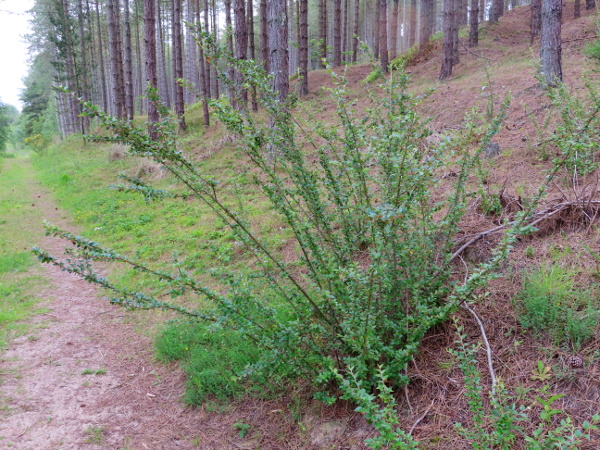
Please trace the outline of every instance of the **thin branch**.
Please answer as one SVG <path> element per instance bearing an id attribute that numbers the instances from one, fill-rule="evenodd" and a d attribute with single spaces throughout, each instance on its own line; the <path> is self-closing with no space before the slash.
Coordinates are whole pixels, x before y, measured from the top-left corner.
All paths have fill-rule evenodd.
<path id="1" fill-rule="evenodd" d="M 408 434 L 411 435 L 414 430 L 418 425 L 427 415 L 433 406 L 435 402 L 435 398 L 431 403 L 429 407 L 427 409 L 415 422 L 411 428 Z"/>
<path id="2" fill-rule="evenodd" d="M 497 382 L 493 366 L 492 355 L 492 351 L 488 341 L 484 326 L 482 322 L 478 316 L 475 312 L 467 303 L 463 303 L 462 307 L 468 310 L 473 316 L 479 325 L 483 340 L 485 344 L 486 348 L 488 364 L 490 374 L 492 383 L 491 393 L 492 397 L 495 397 L 496 391 L 496 386 Z"/>

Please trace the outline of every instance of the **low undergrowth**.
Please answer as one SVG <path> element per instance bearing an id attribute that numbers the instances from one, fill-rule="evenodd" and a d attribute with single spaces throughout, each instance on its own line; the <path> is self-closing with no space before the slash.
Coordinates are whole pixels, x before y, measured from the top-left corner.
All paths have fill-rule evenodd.
<path id="1" fill-rule="evenodd" d="M 41 312 L 36 294 L 40 283 L 39 269 L 33 264 L 35 260 L 27 249 L 31 246 L 30 238 L 42 216 L 31 202 L 32 198 L 28 183 L 32 181 L 32 174 L 28 171 L 26 162 L 19 158 L 12 158 L 5 161 L 0 161 L 0 300 L 0 349 L 5 347 L 9 340 L 28 331 L 30 327 L 24 321 L 29 315 Z"/>
<path id="2" fill-rule="evenodd" d="M 548 334 L 556 345 L 567 345 L 577 350 L 596 335 L 598 318 L 600 317 L 600 306 L 597 300 L 597 290 L 592 287 L 582 287 L 576 282 L 577 270 L 564 267 L 557 262 L 531 271 L 525 275 L 521 292 L 516 300 L 517 308 L 520 312 L 520 322 L 525 329 L 531 329 L 538 336 Z"/>
<path id="3" fill-rule="evenodd" d="M 245 368 L 256 363 L 260 356 L 260 351 L 255 344 L 234 331 L 212 328 L 202 323 L 172 322 L 160 332 L 155 342 L 155 348 L 160 360 L 167 362 L 177 360 L 188 375 L 185 403 L 198 406 L 210 400 L 224 401 L 244 397 L 248 395 L 260 396 L 275 388 L 266 378 L 258 375 L 249 380 L 241 376 Z"/>

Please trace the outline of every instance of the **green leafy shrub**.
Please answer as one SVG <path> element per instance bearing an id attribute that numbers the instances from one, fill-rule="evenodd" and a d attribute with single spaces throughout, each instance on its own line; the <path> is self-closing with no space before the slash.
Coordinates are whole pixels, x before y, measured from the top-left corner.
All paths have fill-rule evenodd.
<path id="1" fill-rule="evenodd" d="M 166 198 L 201 202 L 209 206 L 256 262 L 245 270 L 230 272 L 217 267 L 210 271 L 214 281 L 210 287 L 196 279 L 179 264 L 165 269 L 122 255 L 97 243 L 49 225 L 46 232 L 70 241 L 75 247 L 67 260 L 60 260 L 37 248 L 40 261 L 52 263 L 115 292 L 111 302 L 133 308 L 163 308 L 231 330 L 261 349 L 258 360 L 244 372 L 308 378 L 328 393 L 335 393 L 335 385 L 346 387 L 345 395 L 364 407 L 373 399 L 355 395 L 377 389 L 383 376 L 391 389 L 408 383 L 406 369 L 428 329 L 446 320 L 459 304 L 492 278 L 500 262 L 506 257 L 517 234 L 529 231 L 522 213 L 487 263 L 475 267 L 463 283 L 453 282 L 451 265 L 455 236 L 468 199 L 467 181 L 482 151 L 455 150 L 450 141 L 432 147 L 426 140 L 430 133 L 426 121 L 415 112 L 419 99 L 406 92 L 407 77 L 399 72 L 374 97 L 374 106 L 363 114 L 354 113 L 352 101 L 346 96 L 346 79 L 334 76 L 338 85 L 330 91 L 336 103 L 339 126 L 312 121 L 304 125 L 292 116 L 294 98 L 284 103 L 278 100 L 260 66 L 250 61 L 231 61 L 257 89 L 262 105 L 270 117 L 263 121 L 245 111 L 232 110 L 228 102 L 213 101 L 212 107 L 220 120 L 237 137 L 241 155 L 255 168 L 257 192 L 269 201 L 272 214 L 278 216 L 299 252 L 298 260 L 283 259 L 280 246 L 271 244 L 267 236 L 258 235 L 245 216 L 232 208 L 224 187 L 178 150 L 176 133 L 165 108 L 161 108 L 163 121 L 155 126 L 160 139 L 152 141 L 143 129 L 109 117 L 88 103 L 86 108 L 116 135 L 99 139 L 128 144 L 133 155 L 151 156 L 173 175 L 173 191 L 158 190 L 137 179 L 117 188 L 142 194 L 148 202 Z M 93 261 L 110 261 L 132 267 L 139 274 L 160 279 L 165 291 L 154 296 L 115 284 L 93 271 Z M 389 410 L 374 408 L 368 414 L 377 429 L 393 433 Z M 440 196 L 441 174 L 449 160 L 459 168 L 452 188 L 444 187 L 445 196 Z M 479 150 L 485 146 L 501 125 L 498 117 L 482 135 Z M 167 296 L 176 297 L 193 294 L 203 299 L 198 304 L 164 300 Z M 209 373 L 197 383 L 203 390 L 217 375 Z M 233 392 L 221 384 L 212 391 Z M 155 92 L 149 92 L 152 101 L 159 104 Z M 300 142 L 308 142 L 312 149 L 307 151 Z M 175 355 L 182 347 L 173 345 Z M 205 366 L 194 367 L 195 374 Z"/>
<path id="2" fill-rule="evenodd" d="M 595 291 L 591 288 L 583 288 L 575 282 L 576 271 L 565 268 L 557 263 L 550 265 L 545 265 L 525 275 L 522 289 L 517 298 L 520 322 L 525 329 L 532 329 L 538 336 L 547 332 L 556 344 L 570 343 L 578 348 L 595 335 L 600 308 L 595 298 Z"/>
<path id="3" fill-rule="evenodd" d="M 554 133 L 553 140 L 561 153 L 561 157 L 555 160 L 554 164 L 563 164 L 570 175 L 586 175 L 594 171 L 598 166 L 598 152 L 600 148 L 600 98 L 597 88 L 587 81 L 586 85 L 587 93 L 582 99 L 570 94 L 564 84 L 560 83 L 554 88 L 548 89 L 548 95 L 552 102 L 560 119 Z"/>

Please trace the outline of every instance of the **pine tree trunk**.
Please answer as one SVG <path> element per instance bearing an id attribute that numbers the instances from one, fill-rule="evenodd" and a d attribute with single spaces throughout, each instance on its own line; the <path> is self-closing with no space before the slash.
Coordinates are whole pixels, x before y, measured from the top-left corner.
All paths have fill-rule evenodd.
<path id="1" fill-rule="evenodd" d="M 145 89 L 143 84 L 144 74 L 143 76 L 144 69 L 141 58 L 141 49 L 139 19 L 139 0 L 134 0 L 136 21 L 135 19 L 136 45 L 136 64 L 137 68 L 136 75 L 138 90 L 137 88 L 137 93 L 139 113 L 144 116 L 145 110 L 145 102 L 144 93 Z"/>
<path id="2" fill-rule="evenodd" d="M 479 21 L 478 22 L 479 14 L 479 0 L 471 0 L 470 19 L 469 43 L 469 47 L 477 47 L 478 45 L 479 33 L 478 35 Z"/>
<path id="3" fill-rule="evenodd" d="M 334 0 L 334 12 L 333 35 L 333 66 L 337 67 L 341 66 L 341 24 L 342 20 L 341 13 L 341 0 Z"/>
<path id="4" fill-rule="evenodd" d="M 183 86 L 176 80 L 183 78 L 183 66 L 181 26 L 181 0 L 172 0 L 172 37 L 173 59 L 174 87 L 175 109 L 175 113 L 178 119 L 179 127 L 180 131 L 185 131 L 186 127 L 185 119 L 184 115 L 185 111 Z"/>
<path id="5" fill-rule="evenodd" d="M 211 98 L 212 94 L 211 91 L 211 87 L 212 69 L 211 65 L 207 62 L 206 58 L 202 58 L 204 59 L 205 69 L 206 82 L 208 89 L 208 98 Z M 209 0 L 205 0 L 204 5 L 204 24 L 203 31 L 208 33 L 210 30 L 209 22 L 210 24 L 209 7 Z"/>
<path id="6" fill-rule="evenodd" d="M 296 36 L 295 29 L 294 30 L 295 25 L 294 12 L 295 11 L 294 4 L 294 0 L 288 0 L 287 13 L 288 11 L 288 43 L 289 73 L 292 74 L 296 72 L 297 68 L 295 66 L 297 62 L 297 57 L 296 52 L 297 42 L 294 42 L 294 36 Z"/>
<path id="7" fill-rule="evenodd" d="M 391 30 L 389 58 L 393 61 L 397 56 L 398 23 L 399 5 L 399 0 L 393 0 L 393 6 L 391 24 Z"/>
<path id="8" fill-rule="evenodd" d="M 409 37 L 409 47 L 411 47 L 416 43 L 417 29 L 417 0 L 411 0 L 410 7 L 410 22 Z"/>
<path id="9" fill-rule="evenodd" d="M 420 36 L 420 46 L 422 47 L 428 43 L 430 38 L 433 33 L 435 24 L 435 0 L 422 0 L 421 6 L 422 10 L 421 14 L 422 24 Z"/>
<path id="10" fill-rule="evenodd" d="M 574 18 L 576 19 L 580 17 L 581 17 L 581 0 L 575 0 L 574 7 Z"/>
<path id="11" fill-rule="evenodd" d="M 234 0 L 235 32 L 235 55 L 237 60 L 243 61 L 247 59 L 248 35 L 247 36 L 246 21 L 245 0 Z M 243 82 L 243 74 L 238 70 L 236 70 L 234 76 L 235 78 L 234 83 L 236 94 L 236 103 L 239 108 L 244 109 L 247 107 L 248 98 L 247 91 L 242 88 Z"/>
<path id="12" fill-rule="evenodd" d="M 586 10 L 590 10 L 594 8 L 595 8 L 595 0 L 586 0 Z"/>
<path id="13" fill-rule="evenodd" d="M 250 52 L 249 57 L 251 60 L 256 61 L 255 37 L 254 28 L 254 19 L 253 4 L 253 0 L 249 0 L 247 3 L 247 21 L 248 25 L 247 30 L 248 30 L 249 52 Z M 252 111 L 258 111 L 257 94 L 256 85 L 252 87 L 251 97 Z"/>
<path id="14" fill-rule="evenodd" d="M 327 5 L 326 0 L 319 0 L 319 38 L 321 42 L 321 58 L 320 65 L 323 69 L 325 66 L 325 62 L 327 58 L 328 27 L 327 26 Z"/>
<path id="15" fill-rule="evenodd" d="M 197 64 L 196 47 L 191 30 L 187 30 L 185 34 L 185 51 L 184 76 L 189 82 L 193 82 L 197 90 L 201 90 L 200 85 Z M 193 0 L 189 0 L 184 2 L 186 22 L 191 25 L 194 21 L 194 7 L 196 2 Z M 187 104 L 191 104 L 195 102 L 194 90 L 186 87 L 184 91 L 184 96 Z"/>
<path id="16" fill-rule="evenodd" d="M 260 43 L 262 59 L 265 71 L 269 73 L 269 45 L 268 34 L 267 11 L 267 0 L 260 0 L 260 28 L 261 32 L 260 37 Z"/>
<path id="17" fill-rule="evenodd" d="M 380 63 L 382 71 L 387 74 L 388 73 L 389 59 L 387 40 L 387 0 L 380 0 L 379 29 L 379 37 L 380 59 Z"/>
<path id="18" fill-rule="evenodd" d="M 504 9 L 504 1 L 502 0 L 492 0 L 492 4 L 490 9 L 490 13 L 489 22 L 492 23 L 496 23 L 500 20 L 498 19 L 503 15 Z"/>
<path id="19" fill-rule="evenodd" d="M 132 61 L 131 34 L 129 0 L 124 0 L 124 15 L 125 37 L 125 50 L 124 54 L 125 72 L 125 84 L 126 106 L 127 118 L 132 121 L 134 117 L 133 70 Z"/>
<path id="20" fill-rule="evenodd" d="M 268 31 L 270 56 L 269 61 L 270 73 L 274 74 L 274 89 L 277 93 L 277 98 L 281 101 L 285 100 L 288 96 L 289 90 L 288 41 L 287 7 L 286 0 L 269 0 L 267 10 Z"/>
<path id="21" fill-rule="evenodd" d="M 225 22 L 227 37 L 227 50 L 232 57 L 234 56 L 233 39 L 233 27 L 231 13 L 231 0 L 224 0 L 225 14 Z M 229 100 L 232 107 L 236 108 L 236 97 L 234 85 L 235 81 L 235 72 L 233 67 L 231 64 L 227 64 L 228 92 Z"/>
<path id="22" fill-rule="evenodd" d="M 90 85 L 88 75 L 87 56 L 87 52 L 85 44 L 86 40 L 86 35 L 84 29 L 84 18 L 82 0 L 78 0 L 77 6 L 78 12 L 78 20 L 81 61 L 81 96 L 84 101 L 90 101 Z M 81 120 L 84 134 L 88 132 L 89 128 L 89 118 L 84 116 Z"/>
<path id="23" fill-rule="evenodd" d="M 533 43 L 536 37 L 540 36 L 541 26 L 541 16 L 542 0 L 531 0 L 530 11 L 531 9 L 530 24 L 530 42 Z"/>
<path id="24" fill-rule="evenodd" d="M 109 50 L 111 62 L 111 72 L 113 92 L 113 101 L 114 103 L 113 112 L 118 118 L 125 119 L 126 115 L 123 80 L 123 69 L 120 44 L 120 36 L 118 22 L 118 5 L 116 0 L 108 0 L 107 5 L 107 17 L 109 37 Z"/>
<path id="25" fill-rule="evenodd" d="M 102 36 L 102 30 L 100 22 L 99 0 L 96 0 L 95 7 L 96 14 L 97 32 L 98 43 L 99 63 L 99 69 L 101 82 L 102 102 L 103 109 L 107 114 L 109 111 L 109 96 L 106 77 L 105 71 L 104 52 L 104 48 Z"/>
<path id="26" fill-rule="evenodd" d="M 212 26 L 211 31 L 214 36 L 217 36 L 218 31 L 217 16 L 216 0 L 212 0 Z M 212 74 L 212 78 L 214 81 L 214 94 L 215 98 L 220 98 L 219 86 L 220 86 L 219 82 L 219 78 L 217 77 L 216 68 L 211 66 Z M 216 60 L 213 64 L 217 64 Z"/>
<path id="27" fill-rule="evenodd" d="M 170 93 L 170 90 L 168 86 L 166 63 L 165 50 L 164 46 L 165 41 L 162 23 L 162 15 L 161 0 L 156 0 L 156 5 L 157 19 L 156 24 L 158 33 L 157 52 L 158 73 L 159 91 L 161 99 L 166 105 L 170 109 L 172 104 Z"/>
<path id="28" fill-rule="evenodd" d="M 450 77 L 452 73 L 454 63 L 453 58 L 453 45 L 454 43 L 452 34 L 453 10 L 453 6 L 454 0 L 444 0 L 443 5 L 443 34 L 442 63 L 439 78 L 442 81 Z"/>
<path id="29" fill-rule="evenodd" d="M 158 92 L 157 65 L 156 36 L 156 5 L 155 0 L 144 0 L 144 35 L 145 53 L 146 79 L 147 85 L 156 92 Z M 156 140 L 158 138 L 155 126 L 159 121 L 159 116 L 156 105 L 148 101 L 148 133 L 152 140 Z"/>
<path id="30" fill-rule="evenodd" d="M 460 13 L 460 9 L 462 4 L 461 0 L 452 0 L 453 5 L 452 24 L 452 32 L 453 50 L 452 54 L 453 60 L 453 66 L 456 66 L 459 62 L 459 31 Z"/>
<path id="31" fill-rule="evenodd" d="M 541 70 L 547 85 L 554 88 L 558 83 L 562 81 L 561 38 L 562 0 L 544 0 L 542 6 L 541 46 Z"/>
<path id="32" fill-rule="evenodd" d="M 374 55 L 373 55 L 376 60 L 379 60 L 380 52 L 379 25 L 380 27 L 380 15 L 381 9 L 380 4 L 381 0 L 375 0 L 375 10 L 374 31 L 373 35 L 374 47 Z"/>
<path id="33" fill-rule="evenodd" d="M 300 96 L 304 96 L 308 94 L 308 0 L 299 0 L 299 65 L 301 81 L 300 90 Z"/>
<path id="34" fill-rule="evenodd" d="M 210 96 L 210 85 L 209 72 L 210 70 L 204 54 L 204 49 L 202 43 L 202 34 L 206 29 L 208 21 L 202 26 L 200 14 L 201 7 L 200 6 L 200 0 L 197 0 L 196 19 L 199 34 L 198 49 L 200 74 L 202 98 L 203 110 L 204 126 L 206 127 L 210 126 L 210 118 L 208 104 L 208 100 Z"/>
<path id="35" fill-rule="evenodd" d="M 355 0 L 354 7 L 354 28 L 353 32 L 354 36 L 353 37 L 352 58 L 352 62 L 355 63 L 357 62 L 359 37 L 359 29 L 360 7 L 360 0 Z"/>
<path id="36" fill-rule="evenodd" d="M 344 0 L 343 6 L 342 19 L 343 17 L 342 40 L 341 57 L 343 62 L 348 62 L 348 40 L 349 18 L 348 20 L 349 14 L 349 0 Z"/>

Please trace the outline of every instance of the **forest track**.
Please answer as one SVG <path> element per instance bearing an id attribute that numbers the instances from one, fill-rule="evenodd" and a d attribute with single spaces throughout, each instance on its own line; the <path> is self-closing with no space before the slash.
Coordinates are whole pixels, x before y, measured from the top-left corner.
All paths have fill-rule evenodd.
<path id="1" fill-rule="evenodd" d="M 161 365 L 154 360 L 151 338 L 137 333 L 128 312 L 102 298 L 98 290 L 84 281 L 53 266 L 44 266 L 43 272 L 47 283 L 39 297 L 48 312 L 29 319 L 33 331 L 10 342 L 0 361 L 0 448 L 35 449 L 166 449 L 205 448 L 194 434 L 200 430 L 203 415 L 184 406 L 180 399 L 184 380 L 180 370 L 174 366 Z M 27 169 L 26 183 L 31 199 L 31 207 L 40 208 L 42 217 L 60 226 L 73 226 L 55 206 L 51 193 L 35 180 L 35 174 L 28 159 L 5 160 L 5 164 L 23 164 Z M 44 237 L 40 224 L 39 233 L 31 237 L 31 245 L 38 245 L 54 254 L 62 253 L 63 245 L 56 239 Z"/>

